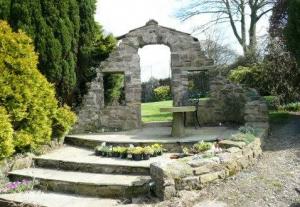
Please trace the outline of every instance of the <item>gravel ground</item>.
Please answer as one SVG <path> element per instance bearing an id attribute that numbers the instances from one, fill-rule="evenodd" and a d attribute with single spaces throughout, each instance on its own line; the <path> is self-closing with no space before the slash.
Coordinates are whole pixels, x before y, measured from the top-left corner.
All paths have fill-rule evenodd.
<path id="1" fill-rule="evenodd" d="M 300 188 L 300 115 L 294 115 L 288 119 L 280 123 L 275 123 L 271 124 L 270 136 L 265 141 L 264 151 L 263 155 L 256 165 L 245 170 L 223 182 L 209 186 L 200 191 L 182 192 L 180 197 L 172 200 L 150 205 L 150 206 L 169 207 L 300 207 L 300 193 L 295 190 Z"/>

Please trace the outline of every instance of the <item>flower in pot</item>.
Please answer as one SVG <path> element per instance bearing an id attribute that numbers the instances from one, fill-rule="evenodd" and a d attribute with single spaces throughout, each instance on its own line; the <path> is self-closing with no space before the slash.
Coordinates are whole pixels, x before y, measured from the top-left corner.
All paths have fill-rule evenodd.
<path id="1" fill-rule="evenodd" d="M 143 159 L 145 160 L 149 160 L 151 155 L 152 157 L 154 153 L 154 150 L 149 146 L 145 147 L 143 149 Z"/>
<path id="2" fill-rule="evenodd" d="M 112 155 L 112 148 L 107 146 L 103 146 L 101 152 L 102 150 L 102 156 L 109 157 Z"/>
<path id="3" fill-rule="evenodd" d="M 142 160 L 142 158 L 143 148 L 141 147 L 133 147 L 128 149 L 128 153 L 132 155 L 132 159 L 136 161 L 138 161 Z"/>
<path id="4" fill-rule="evenodd" d="M 163 148 L 161 144 L 154 144 L 152 145 L 151 146 L 151 147 L 153 150 L 154 151 L 153 156 L 158 156 L 162 155 L 163 151 Z"/>
<path id="5" fill-rule="evenodd" d="M 119 148 L 120 148 L 118 145 L 117 147 L 113 147 L 112 150 L 112 157 L 120 157 L 120 153 Z"/>
<path id="6" fill-rule="evenodd" d="M 115 157 L 120 157 L 120 155 L 122 159 L 126 159 L 127 157 L 127 149 L 126 147 L 118 146 L 113 148 L 112 156 Z"/>
<path id="7" fill-rule="evenodd" d="M 95 148 L 95 152 L 96 156 L 102 156 L 102 150 L 103 146 L 98 146 L 96 147 Z"/>
<path id="8" fill-rule="evenodd" d="M 128 148 L 126 147 L 119 147 L 118 150 L 120 154 L 121 158 L 122 159 L 126 159 L 128 154 Z"/>

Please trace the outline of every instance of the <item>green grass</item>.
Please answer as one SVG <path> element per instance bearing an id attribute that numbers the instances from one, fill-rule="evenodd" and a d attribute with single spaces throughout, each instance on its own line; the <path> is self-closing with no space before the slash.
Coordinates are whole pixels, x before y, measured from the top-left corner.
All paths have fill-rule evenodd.
<path id="1" fill-rule="evenodd" d="M 271 123 L 280 123 L 286 120 L 290 117 L 290 114 L 288 112 L 282 111 L 270 111 L 269 114 L 269 119 Z"/>
<path id="2" fill-rule="evenodd" d="M 143 103 L 142 106 L 142 121 L 144 122 L 163 121 L 171 121 L 172 119 L 172 114 L 170 113 L 162 113 L 160 112 L 160 108 L 166 107 L 170 107 L 172 106 L 172 102 L 171 100 L 169 101 L 154 102 L 148 103 Z"/>
<path id="3" fill-rule="evenodd" d="M 172 107 L 172 100 L 168 100 L 170 101 L 153 102 L 149 103 L 142 103 L 142 121 L 145 122 L 164 121 L 172 121 L 172 113 L 162 113 L 160 112 L 160 108 L 167 107 Z M 209 98 L 202 98 L 199 100 L 206 100 Z"/>

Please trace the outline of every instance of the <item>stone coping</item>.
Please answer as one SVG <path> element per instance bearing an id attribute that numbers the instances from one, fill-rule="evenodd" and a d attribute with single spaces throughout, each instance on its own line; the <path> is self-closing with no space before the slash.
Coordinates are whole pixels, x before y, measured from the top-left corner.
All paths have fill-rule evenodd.
<path id="1" fill-rule="evenodd" d="M 170 199 L 178 195 L 178 192 L 182 190 L 196 190 L 204 188 L 208 184 L 222 180 L 235 174 L 249 166 L 255 163 L 262 153 L 261 144 L 261 140 L 268 135 L 268 128 L 261 128 L 255 139 L 250 143 L 241 142 L 241 141 L 224 140 L 219 143 L 222 147 L 223 151 L 215 154 L 209 157 L 205 157 L 200 155 L 196 155 L 166 162 L 162 162 L 152 163 L 150 167 L 150 172 L 152 179 L 155 183 L 155 194 L 163 200 Z"/>

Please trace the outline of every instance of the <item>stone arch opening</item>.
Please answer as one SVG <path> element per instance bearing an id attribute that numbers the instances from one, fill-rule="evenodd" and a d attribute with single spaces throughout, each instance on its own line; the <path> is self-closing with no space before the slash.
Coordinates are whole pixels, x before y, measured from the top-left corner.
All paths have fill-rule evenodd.
<path id="1" fill-rule="evenodd" d="M 159 25 L 155 20 L 150 20 L 145 26 L 132 30 L 128 33 L 122 36 L 118 37 L 119 43 L 118 47 L 112 52 L 107 60 L 101 63 L 101 65 L 97 70 L 97 77 L 89 84 L 89 93 L 85 96 L 83 105 L 79 115 L 81 120 L 85 120 L 78 124 L 78 128 L 84 128 L 85 130 L 96 131 L 103 128 L 109 128 L 127 130 L 127 129 L 141 128 L 141 77 L 140 58 L 137 51 L 145 46 L 161 44 L 169 47 L 171 54 L 171 69 L 172 79 L 171 83 L 172 87 L 173 106 L 180 106 L 184 105 L 187 98 L 188 88 L 188 71 L 197 70 L 203 66 L 211 64 L 211 60 L 207 59 L 201 49 L 200 42 L 194 37 L 189 34 Z M 124 86 L 125 100 L 123 105 L 119 105 L 105 106 L 104 102 L 103 81 L 103 73 L 120 73 L 124 74 Z"/>
<path id="2" fill-rule="evenodd" d="M 173 99 L 171 91 L 171 50 L 168 46 L 160 44 L 154 44 L 152 45 L 147 45 L 143 47 L 138 49 L 138 53 L 140 58 L 141 90 L 141 104 L 142 102 L 141 111 L 141 121 L 144 123 L 156 121 L 161 121 L 167 115 L 160 113 L 159 109 L 167 104 L 171 106 L 171 103 Z M 159 103 L 150 106 L 150 102 L 158 102 L 163 101 L 160 106 Z M 150 116 L 148 115 L 154 113 L 154 115 Z"/>

